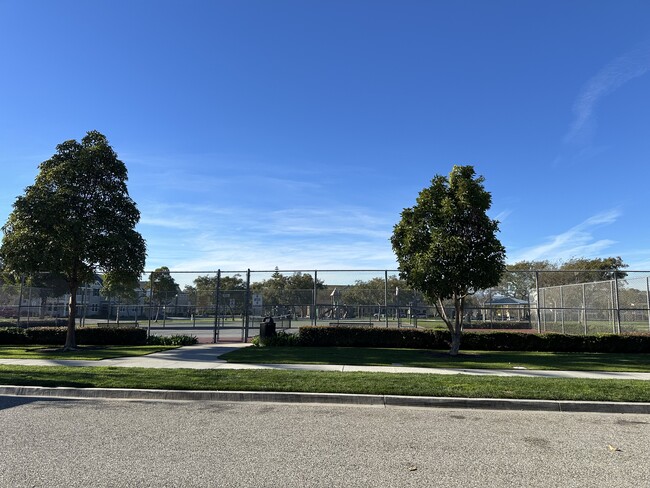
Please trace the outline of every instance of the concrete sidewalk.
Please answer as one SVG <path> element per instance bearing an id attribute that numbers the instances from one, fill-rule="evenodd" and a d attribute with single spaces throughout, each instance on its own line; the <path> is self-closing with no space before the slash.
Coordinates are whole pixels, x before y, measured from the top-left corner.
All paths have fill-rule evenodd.
<path id="1" fill-rule="evenodd" d="M 218 344 L 202 344 L 177 348 L 144 356 L 116 358 L 97 361 L 79 360 L 41 360 L 19 359 L 0 359 L 0 365 L 61 366 L 71 366 L 76 367 L 87 366 L 165 368 L 214 369 L 259 369 L 358 372 L 409 373 L 423 374 L 497 376 L 560 378 L 606 379 L 650 380 L 650 373 L 623 372 L 573 371 L 510 369 L 465 369 L 408 367 L 398 365 L 386 366 L 330 365 L 298 364 L 263 364 L 229 363 L 219 357 L 224 354 L 251 345 L 244 343 Z"/>

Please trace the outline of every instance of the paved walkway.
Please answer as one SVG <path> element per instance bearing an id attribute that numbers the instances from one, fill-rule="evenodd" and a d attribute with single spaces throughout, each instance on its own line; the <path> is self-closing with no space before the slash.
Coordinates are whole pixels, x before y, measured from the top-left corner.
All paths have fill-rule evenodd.
<path id="1" fill-rule="evenodd" d="M 265 369 L 355 372 L 412 373 L 451 375 L 457 374 L 529 377 L 562 378 L 615 379 L 650 380 L 650 373 L 619 372 L 575 371 L 535 370 L 517 369 L 465 369 L 408 367 L 396 365 L 390 366 L 323 365 L 303 364 L 257 364 L 229 363 L 219 357 L 223 354 L 250 345 L 242 343 L 221 344 L 201 344 L 164 351 L 144 356 L 107 359 L 98 361 L 78 360 L 42 360 L 20 359 L 0 359 L 0 365 L 70 366 L 101 366 L 124 367 L 164 368 L 217 369 Z"/>

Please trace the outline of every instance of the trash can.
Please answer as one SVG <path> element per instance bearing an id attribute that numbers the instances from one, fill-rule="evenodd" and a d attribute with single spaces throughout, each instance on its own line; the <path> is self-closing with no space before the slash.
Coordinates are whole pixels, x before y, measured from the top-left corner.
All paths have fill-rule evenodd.
<path id="1" fill-rule="evenodd" d="M 260 339 L 265 339 L 276 335 L 276 325 L 272 317 L 265 317 L 260 324 Z"/>

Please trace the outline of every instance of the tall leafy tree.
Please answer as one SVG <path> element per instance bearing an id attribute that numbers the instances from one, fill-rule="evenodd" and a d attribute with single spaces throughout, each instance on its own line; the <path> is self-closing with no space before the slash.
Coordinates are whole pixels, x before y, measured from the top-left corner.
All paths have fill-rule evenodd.
<path id="1" fill-rule="evenodd" d="M 502 274 L 501 287 L 504 294 L 519 299 L 527 299 L 531 290 L 535 289 L 539 275 L 534 272 L 553 270 L 558 268 L 547 260 L 542 261 L 521 261 L 507 266 L 507 270 Z M 541 279 L 547 279 L 559 276 L 550 273 L 542 274 L 540 281 L 541 286 Z"/>
<path id="2" fill-rule="evenodd" d="M 208 275 L 198 276 L 194 281 L 194 286 L 186 286 L 185 291 L 189 296 L 190 302 L 197 313 L 209 313 L 214 311 L 217 285 L 218 280 L 221 293 L 229 293 L 235 291 L 242 291 L 246 289 L 246 285 L 239 274 L 231 276 L 222 276 L 218 279 L 217 275 Z M 243 302 L 243 298 L 239 297 L 241 302 Z"/>
<path id="3" fill-rule="evenodd" d="M 47 299 L 64 295 L 68 289 L 67 283 L 65 279 L 62 275 L 54 273 L 48 273 L 44 274 L 37 274 L 28 278 L 27 283 L 30 286 L 35 289 L 40 300 L 39 314 L 39 318 L 44 318 L 47 306 Z"/>
<path id="4" fill-rule="evenodd" d="M 0 316 L 7 317 L 11 317 L 15 315 L 19 308 L 18 307 L 20 298 L 21 282 L 21 276 L 11 271 L 6 269 L 4 263 L 0 262 L 0 302 L 3 306 L 0 306 Z M 5 305 L 11 305 L 8 307 Z"/>
<path id="5" fill-rule="evenodd" d="M 141 215 L 127 191 L 127 169 L 109 144 L 105 136 L 96 131 L 89 131 L 81 141 L 69 140 L 57 146 L 55 155 L 40 164 L 34 184 L 26 188 L 24 195 L 18 197 L 13 206 L 13 210 L 3 228 L 4 234 L 0 251 L 0 258 L 10 270 L 27 274 L 42 272 L 58 273 L 65 278 L 70 296 L 68 306 L 69 316 L 65 349 L 76 348 L 75 322 L 77 289 L 84 283 L 90 282 L 98 268 L 115 281 L 127 281 L 138 277 L 143 272 L 146 253 L 145 241 L 135 229 Z"/>
<path id="6" fill-rule="evenodd" d="M 103 285 L 101 290 L 101 294 L 108 299 L 108 313 L 107 318 L 110 322 L 111 312 L 111 308 L 113 300 L 117 300 L 116 315 L 116 321 L 119 325 L 120 319 L 120 305 L 125 303 L 132 305 L 137 304 L 139 297 L 139 279 L 133 276 L 130 280 L 126 279 L 120 280 L 113 276 L 103 276 Z M 136 321 L 137 319 L 137 309 L 136 311 Z"/>
<path id="7" fill-rule="evenodd" d="M 484 178 L 476 176 L 473 166 L 454 166 L 448 177 L 437 175 L 432 179 L 431 186 L 421 191 L 414 206 L 403 210 L 400 221 L 395 226 L 391 240 L 392 246 L 397 258 L 401 275 L 411 287 L 420 291 L 433 302 L 439 314 L 449 329 L 452 339 L 450 354 L 457 355 L 460 348 L 465 301 L 468 296 L 478 290 L 497 285 L 505 268 L 505 249 L 497 238 L 498 222 L 489 218 L 487 212 L 491 205 L 491 195 L 483 186 Z M 452 300 L 453 313 L 449 314 L 444 304 L 444 300 Z"/>
<path id="8" fill-rule="evenodd" d="M 313 299 L 313 293 L 314 289 L 321 290 L 325 288 L 323 281 L 317 278 L 315 283 L 312 274 L 295 272 L 287 278 L 286 287 L 285 291 L 287 302 L 293 306 L 293 313 L 299 313 L 303 315 L 308 313 Z"/>
<path id="9" fill-rule="evenodd" d="M 574 271 L 573 281 L 579 283 L 584 283 L 592 281 L 603 281 L 626 278 L 627 273 L 621 270 L 629 266 L 623 262 L 622 257 L 608 257 L 606 258 L 594 258 L 590 259 L 584 258 L 573 258 L 565 262 L 560 266 L 560 270 L 565 271 Z"/>
<path id="10" fill-rule="evenodd" d="M 0 289 L 9 290 L 13 288 L 14 294 L 17 298 L 22 284 L 30 288 L 30 295 L 34 292 L 34 296 L 40 298 L 39 318 L 44 318 L 47 306 L 47 298 L 59 297 L 67 293 L 68 287 L 65 277 L 55 273 L 36 273 L 32 275 L 18 275 L 17 273 L 5 270 L 4 266 L 0 262 Z M 6 299 L 1 303 L 9 303 Z"/>
<path id="11" fill-rule="evenodd" d="M 295 272 L 289 276 L 281 274 L 276 266 L 275 271 L 269 279 L 253 283 L 251 287 L 253 291 L 262 293 L 265 306 L 276 306 L 285 305 L 297 306 L 310 304 L 314 287 L 314 278 L 308 273 Z M 315 289 L 323 289 L 324 285 L 322 281 L 317 279 Z"/>
<path id="12" fill-rule="evenodd" d="M 507 266 L 507 271 L 503 273 L 501 286 L 506 294 L 522 299 L 526 299 L 530 291 L 537 286 L 544 288 L 565 285 L 586 283 L 626 278 L 627 274 L 623 269 L 629 266 L 623 262 L 622 257 L 608 257 L 606 258 L 573 258 L 563 262 L 551 262 L 547 260 L 539 261 L 520 261 Z"/>
<path id="13" fill-rule="evenodd" d="M 389 305 L 394 306 L 398 300 L 401 307 L 408 305 L 412 305 L 417 306 L 422 305 L 419 293 L 409 288 L 407 282 L 394 275 L 392 275 L 385 279 L 378 276 L 367 281 L 357 280 L 354 284 L 345 290 L 344 296 L 347 304 L 370 305 L 374 306 L 377 312 L 381 313 L 386 301 L 388 291 Z M 396 294 L 399 289 L 399 296 Z"/>
<path id="14" fill-rule="evenodd" d="M 156 315 L 155 320 L 157 320 L 159 311 L 162 305 L 170 304 L 171 302 L 180 291 L 179 287 L 172 275 L 168 267 L 164 266 L 154 270 L 150 275 L 147 284 L 144 286 L 145 290 L 149 290 L 149 295 L 150 303 L 156 305 Z"/>

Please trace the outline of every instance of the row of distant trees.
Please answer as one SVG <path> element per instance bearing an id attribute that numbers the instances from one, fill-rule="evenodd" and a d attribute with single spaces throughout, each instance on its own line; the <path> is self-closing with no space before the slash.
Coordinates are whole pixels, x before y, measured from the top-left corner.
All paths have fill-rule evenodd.
<path id="1" fill-rule="evenodd" d="M 405 279 L 392 275 L 387 278 L 377 277 L 366 280 L 356 280 L 352 285 L 326 284 L 318 279 L 315 287 L 313 276 L 308 273 L 297 272 L 287 275 L 276 270 L 269 279 L 252 282 L 250 287 L 251 293 L 258 293 L 262 295 L 265 306 L 291 305 L 311 303 L 313 290 L 324 290 L 338 285 L 345 302 L 351 304 L 383 305 L 388 291 L 390 303 L 394 304 L 397 299 L 402 306 L 410 304 L 433 306 L 418 290 L 411 288 Z M 527 299 L 530 291 L 540 288 L 611 280 L 615 278 L 623 279 L 628 275 L 623 269 L 628 267 L 620 257 L 593 258 L 575 258 L 565 262 L 533 261 L 521 261 L 508 266 L 492 292 L 520 299 Z M 146 290 L 153 284 L 155 301 L 161 303 L 180 293 L 186 294 L 189 305 L 196 310 L 207 313 L 213 312 L 217 281 L 222 292 L 245 292 L 247 283 L 240 274 L 223 276 L 207 275 L 197 277 L 191 285 L 186 285 L 182 290 L 173 277 L 173 273 L 165 266 L 154 271 L 145 285 Z M 480 302 L 469 299 L 468 305 L 480 306 Z"/>
<path id="2" fill-rule="evenodd" d="M 537 287 L 541 288 L 626 278 L 627 274 L 623 269 L 628 267 L 620 257 L 590 259 L 575 258 L 565 262 L 533 261 L 521 261 L 508 266 L 496 288 L 498 293 L 520 299 L 527 299 L 529 292 Z M 139 299 L 141 289 L 147 299 L 160 306 L 169 303 L 170 298 L 182 293 L 186 295 L 189 305 L 196 310 L 208 311 L 212 307 L 218 279 L 216 275 L 203 275 L 195 278 L 192 285 L 179 286 L 168 267 L 160 267 L 149 275 L 141 288 L 138 282 L 117 286 L 109 282 L 100 290 L 103 296 L 114 299 L 122 303 L 135 303 Z M 309 273 L 295 272 L 287 276 L 276 270 L 269 279 L 251 283 L 251 292 L 261 294 L 266 305 L 273 306 L 287 304 L 309 303 L 313 289 L 324 290 L 328 286 L 321 280 L 317 280 L 315 288 L 313 276 Z M 357 280 L 351 285 L 343 286 L 346 302 L 358 304 L 383 304 L 386 291 L 392 296 L 399 290 L 399 299 L 401 304 L 416 303 L 426 304 L 421 293 L 410 288 L 405 279 L 392 275 L 387 278 L 377 277 L 366 280 Z M 48 298 L 60 297 L 68 292 L 66 280 L 60 273 L 42 273 L 26 276 L 22 283 L 36 291 L 37 296 L 41 301 L 41 311 L 45 310 Z M 219 286 L 222 291 L 246 291 L 246 283 L 240 274 L 219 276 Z M 21 276 L 6 271 L 0 273 L 0 284 L 5 298 L 4 303 L 9 303 L 7 290 L 14 294 L 21 281 Z"/>
<path id="3" fill-rule="evenodd" d="M 535 261 L 521 261 L 508 266 L 501 278 L 501 286 L 506 294 L 519 299 L 526 299 L 530 290 L 537 288 L 544 288 L 573 284 L 585 283 L 625 278 L 628 274 L 623 270 L 629 266 L 619 257 L 589 259 L 585 258 L 574 258 L 564 262 L 551 262 L 547 260 Z"/>

